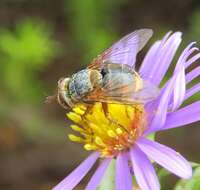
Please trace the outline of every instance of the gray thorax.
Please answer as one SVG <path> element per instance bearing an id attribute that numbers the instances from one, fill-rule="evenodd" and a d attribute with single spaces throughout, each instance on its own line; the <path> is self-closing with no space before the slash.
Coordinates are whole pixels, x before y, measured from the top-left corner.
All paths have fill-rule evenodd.
<path id="1" fill-rule="evenodd" d="M 95 85 L 97 85 L 97 82 L 101 87 L 102 79 L 101 75 L 99 72 L 92 70 L 88 69 L 84 69 L 74 74 L 71 79 L 69 83 L 69 95 L 72 99 L 77 100 L 79 100 L 86 96 L 86 95 L 92 91 L 93 91 Z M 98 79 L 95 78 L 99 77 L 98 78 Z M 96 81 L 96 82 L 93 81 L 97 80 Z"/>
<path id="2" fill-rule="evenodd" d="M 68 88 L 69 95 L 72 99 L 76 100 L 80 100 L 94 90 L 94 80 L 96 80 L 95 84 L 96 83 L 98 82 L 98 87 L 101 87 L 104 91 L 111 93 L 108 95 L 112 95 L 112 91 L 125 85 L 127 85 L 134 84 L 134 80 L 133 73 L 132 73 L 127 70 L 115 69 L 109 70 L 111 69 L 103 69 L 100 71 L 93 73 L 94 70 L 86 69 L 85 69 L 76 73 L 71 77 Z M 119 94 L 120 96 L 121 92 L 118 92 Z M 98 78 L 98 79 L 95 78 L 99 77 Z M 90 77 L 93 76 L 95 77 Z"/>

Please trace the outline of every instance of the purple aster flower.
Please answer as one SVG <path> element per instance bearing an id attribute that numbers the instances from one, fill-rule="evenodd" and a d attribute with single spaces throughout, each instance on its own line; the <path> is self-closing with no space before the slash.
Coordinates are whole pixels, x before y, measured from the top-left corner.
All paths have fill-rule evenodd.
<path id="1" fill-rule="evenodd" d="M 93 151 L 91 155 L 84 161 L 52 190 L 71 190 L 80 182 L 98 160 L 101 159 L 102 161 L 87 185 L 85 190 L 95 190 L 100 183 L 112 159 L 116 159 L 115 186 L 115 190 L 132 190 L 133 186 L 132 181 L 132 176 L 134 173 L 138 186 L 143 190 L 159 190 L 160 186 L 159 181 L 152 163 L 154 161 L 172 173 L 182 178 L 187 179 L 192 176 L 192 169 L 189 162 L 174 150 L 153 140 L 149 140 L 148 136 L 152 133 L 169 129 L 183 126 L 200 120 L 200 102 L 198 101 L 183 107 L 183 102 L 200 90 L 200 84 L 196 84 L 188 89 L 188 84 L 200 74 L 200 66 L 187 73 L 185 72 L 187 68 L 200 58 L 200 54 L 198 48 L 194 47 L 194 43 L 190 43 L 181 54 L 171 77 L 164 85 L 160 85 L 170 65 L 181 42 L 181 32 L 172 33 L 170 32 L 165 35 L 163 39 L 154 43 L 145 57 L 139 71 L 140 76 L 144 79 L 161 88 L 160 93 L 156 99 L 144 105 L 139 105 L 131 106 L 127 105 L 109 104 L 109 112 L 113 118 L 117 120 L 118 124 L 114 123 L 110 124 L 104 114 L 100 103 L 96 103 L 92 109 L 91 113 L 87 114 L 84 120 L 80 116 L 84 114 L 85 107 L 81 105 L 76 106 L 72 112 L 68 113 L 68 117 L 77 124 L 71 126 L 71 128 L 82 135 L 76 136 L 72 134 L 69 135 L 70 140 L 84 144 L 84 149 Z"/>

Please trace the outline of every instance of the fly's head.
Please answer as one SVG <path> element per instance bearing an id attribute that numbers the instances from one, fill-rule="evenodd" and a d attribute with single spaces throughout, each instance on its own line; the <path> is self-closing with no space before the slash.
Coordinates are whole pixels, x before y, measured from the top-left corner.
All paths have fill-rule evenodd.
<path id="1" fill-rule="evenodd" d="M 68 109 L 74 106 L 73 105 L 73 104 L 69 94 L 68 87 L 68 83 L 69 85 L 70 78 L 61 78 L 60 80 L 59 78 L 58 85 L 57 100 L 58 102 L 63 108 Z"/>

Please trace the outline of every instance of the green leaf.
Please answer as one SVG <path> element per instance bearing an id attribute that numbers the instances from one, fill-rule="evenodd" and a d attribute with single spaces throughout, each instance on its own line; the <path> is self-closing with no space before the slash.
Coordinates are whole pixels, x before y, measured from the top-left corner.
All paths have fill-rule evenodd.
<path id="1" fill-rule="evenodd" d="M 52 28 L 43 22 L 32 18 L 33 19 L 26 19 L 18 22 L 13 30 L 3 29 L 5 28 L 0 28 L 0 52 L 1 56 L 0 65 L 1 85 L 5 88 L 4 92 L 6 93 L 5 97 L 6 97 L 14 102 L 38 102 L 43 96 L 42 94 L 43 90 L 42 88 L 43 84 L 41 80 L 39 80 L 38 71 L 44 71 L 46 67 L 50 62 L 51 59 L 57 55 L 59 48 L 56 42 L 52 38 Z"/>
<path id="2" fill-rule="evenodd" d="M 160 180 L 161 180 L 165 177 L 171 174 L 170 172 L 163 168 L 161 168 L 158 172 L 158 174 L 157 174 Z"/>
<path id="3" fill-rule="evenodd" d="M 115 188 L 115 160 L 113 159 L 109 165 L 107 170 L 103 178 L 101 183 L 97 189 L 100 190 L 114 190 Z"/>
<path id="4" fill-rule="evenodd" d="M 155 133 L 150 133 L 152 134 L 149 134 L 147 138 L 151 140 L 155 141 Z"/>
<path id="5" fill-rule="evenodd" d="M 191 164 L 193 168 L 200 167 L 200 164 L 199 163 L 191 162 L 189 163 Z"/>
<path id="6" fill-rule="evenodd" d="M 196 168 L 195 169 L 193 173 L 193 175 L 191 179 L 187 180 L 179 180 L 174 189 L 175 190 L 199 190 L 200 188 L 200 169 L 199 164 L 194 163 L 193 166 L 194 164 Z M 197 166 L 199 167 L 196 167 Z"/>

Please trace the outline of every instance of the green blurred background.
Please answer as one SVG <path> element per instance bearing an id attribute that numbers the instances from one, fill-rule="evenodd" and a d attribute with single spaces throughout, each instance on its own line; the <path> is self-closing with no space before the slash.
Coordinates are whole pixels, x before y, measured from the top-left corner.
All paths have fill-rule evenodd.
<path id="1" fill-rule="evenodd" d="M 200 0 L 172 0 L 164 1 L 156 0 L 152 1 L 136 0 L 103 0 L 99 1 L 89 0 L 82 1 L 78 0 L 0 0 L 0 115 L 0 190 L 46 190 L 50 189 L 72 170 L 82 160 L 88 155 L 80 146 L 69 141 L 66 136 L 70 132 L 69 123 L 65 116 L 65 111 L 55 103 L 49 104 L 44 103 L 45 97 L 56 92 L 57 81 L 60 77 L 67 76 L 87 65 L 93 57 L 100 53 L 114 41 L 135 29 L 147 27 L 154 29 L 155 35 L 151 41 L 161 37 L 169 30 L 180 30 L 184 32 L 183 41 L 184 46 L 189 41 L 200 41 Z M 200 158 L 199 146 L 200 142 L 200 129 L 197 123 L 191 127 L 172 130 L 162 133 L 157 136 L 158 141 L 175 148 L 189 160 L 199 162 Z M 162 189 L 171 190 L 177 179 L 173 176 L 164 180 Z M 140 55 L 139 60 L 143 57 L 147 47 Z M 76 189 L 83 189 L 84 182 Z"/>

